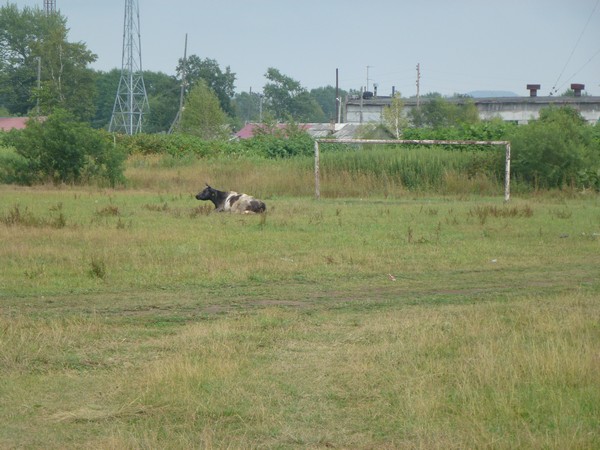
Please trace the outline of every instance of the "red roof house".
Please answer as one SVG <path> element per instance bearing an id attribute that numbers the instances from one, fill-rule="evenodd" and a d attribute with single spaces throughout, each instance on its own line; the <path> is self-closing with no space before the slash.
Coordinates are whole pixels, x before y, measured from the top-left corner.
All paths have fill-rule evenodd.
<path id="1" fill-rule="evenodd" d="M 29 117 L 0 117 L 0 131 L 8 131 L 14 129 L 23 129 L 26 127 L 26 123 L 29 119 Z"/>

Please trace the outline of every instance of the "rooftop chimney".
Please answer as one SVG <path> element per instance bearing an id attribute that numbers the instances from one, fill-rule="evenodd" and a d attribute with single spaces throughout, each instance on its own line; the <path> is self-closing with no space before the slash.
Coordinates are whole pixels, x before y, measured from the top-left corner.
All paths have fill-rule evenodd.
<path id="1" fill-rule="evenodd" d="M 537 92 L 541 87 L 541 85 L 539 84 L 527 84 L 527 88 L 530 92 L 530 97 L 537 97 Z"/>
<path id="2" fill-rule="evenodd" d="M 577 97 L 581 97 L 581 91 L 585 89 L 585 85 L 584 84 L 574 83 L 570 86 L 574 92 L 574 96 Z"/>

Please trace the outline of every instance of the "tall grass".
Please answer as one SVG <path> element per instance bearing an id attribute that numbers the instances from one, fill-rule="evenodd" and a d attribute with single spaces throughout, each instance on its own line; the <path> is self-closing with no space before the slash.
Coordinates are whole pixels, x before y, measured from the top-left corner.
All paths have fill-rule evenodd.
<path id="1" fill-rule="evenodd" d="M 444 194 L 452 194 L 469 192 L 493 195 L 500 191 L 502 182 L 497 169 L 499 153 L 496 149 L 491 149 L 486 152 L 460 149 L 433 147 L 405 147 L 397 146 L 375 147 L 369 145 L 344 151 L 323 152 L 322 165 L 325 192 L 328 192 L 329 184 L 336 186 L 336 178 L 347 178 L 356 179 L 359 186 L 361 180 L 365 180 L 367 191 L 376 191 L 378 195 L 403 193 L 405 191 L 432 192 Z"/>
<path id="2" fill-rule="evenodd" d="M 488 152 L 426 147 L 391 147 L 328 149 L 325 144 L 321 159 L 321 194 L 325 197 L 396 197 L 412 193 L 501 195 L 503 188 L 503 155 L 494 148 Z M 197 189 L 206 182 L 216 187 L 248 191 L 260 196 L 309 196 L 314 194 L 314 158 L 303 156 L 280 160 L 242 157 L 196 160 L 193 156 L 180 158 L 167 155 L 159 156 L 131 156 L 126 173 L 131 187 L 170 189 L 174 188 Z"/>
<path id="3" fill-rule="evenodd" d="M 197 159 L 193 157 L 183 158 L 159 155 L 155 156 L 132 156 L 125 173 L 131 188 L 150 190 L 198 192 L 207 183 L 218 189 L 246 192 L 258 197 L 287 196 L 308 196 L 314 194 L 314 172 L 312 159 L 299 157 L 291 159 L 275 160 L 241 157 L 237 158 Z"/>

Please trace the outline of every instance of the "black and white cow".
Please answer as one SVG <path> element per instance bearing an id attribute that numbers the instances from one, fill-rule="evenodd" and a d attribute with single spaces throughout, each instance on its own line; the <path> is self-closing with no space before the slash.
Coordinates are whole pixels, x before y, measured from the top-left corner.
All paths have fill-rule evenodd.
<path id="1" fill-rule="evenodd" d="M 217 190 L 207 184 L 204 189 L 194 197 L 198 200 L 209 200 L 215 205 L 216 211 L 220 212 L 224 211 L 231 212 L 246 213 L 262 213 L 266 211 L 266 207 L 265 203 L 251 196 L 231 191 L 225 192 Z"/>

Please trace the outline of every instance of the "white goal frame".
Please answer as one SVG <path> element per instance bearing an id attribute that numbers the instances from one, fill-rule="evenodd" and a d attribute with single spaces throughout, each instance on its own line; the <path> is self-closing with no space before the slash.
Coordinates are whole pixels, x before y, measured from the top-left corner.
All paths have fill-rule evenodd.
<path id="1" fill-rule="evenodd" d="M 326 143 L 357 144 L 406 144 L 429 145 L 480 145 L 505 146 L 505 171 L 504 194 L 504 201 L 508 202 L 510 198 L 510 173 L 511 145 L 510 141 L 486 141 L 464 140 L 391 140 L 369 139 L 316 139 L 314 144 L 315 160 L 314 168 L 315 172 L 315 198 L 320 200 L 320 152 L 319 143 Z"/>

